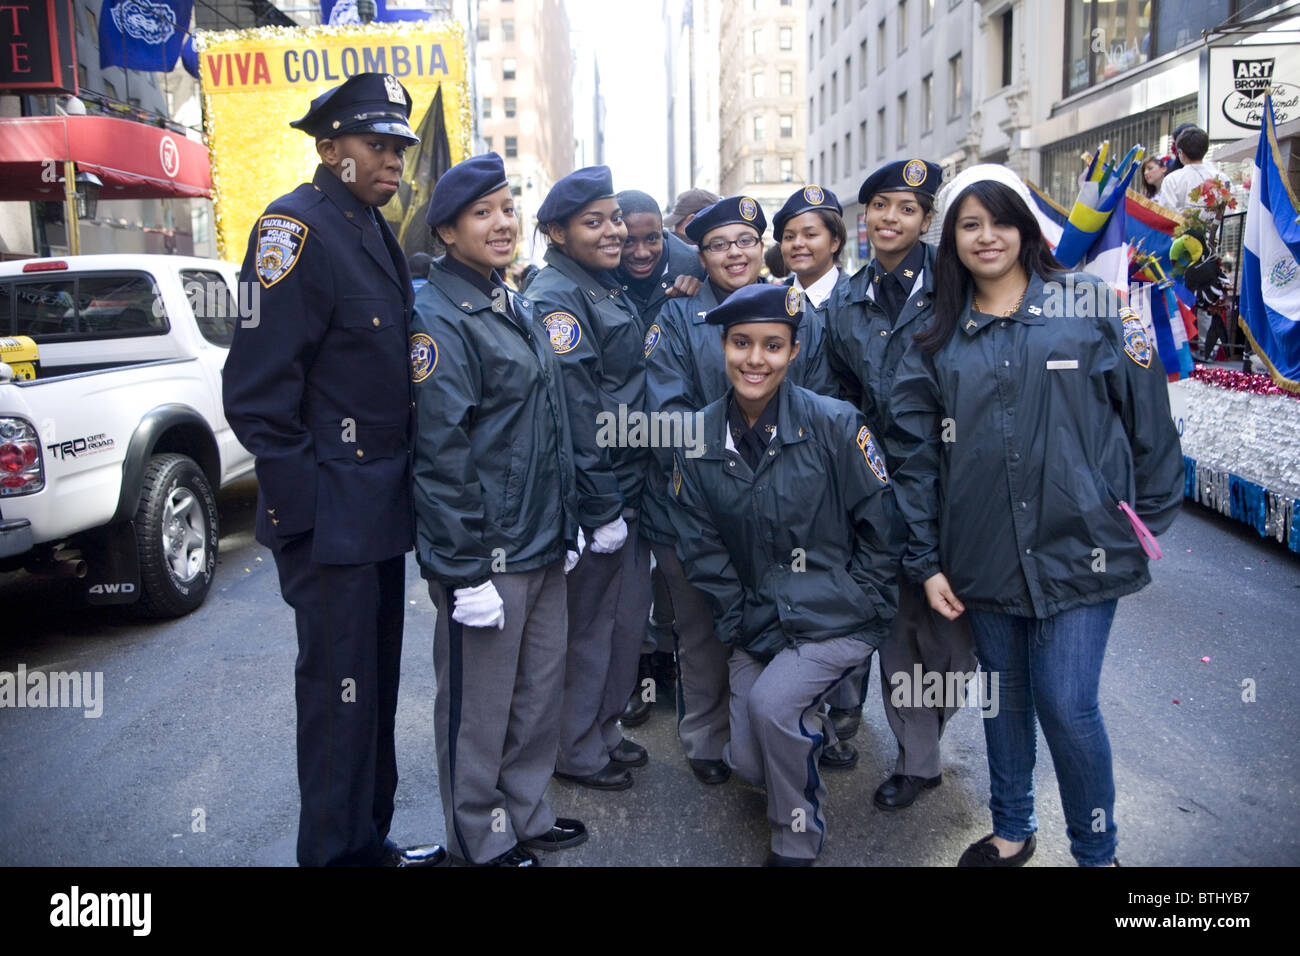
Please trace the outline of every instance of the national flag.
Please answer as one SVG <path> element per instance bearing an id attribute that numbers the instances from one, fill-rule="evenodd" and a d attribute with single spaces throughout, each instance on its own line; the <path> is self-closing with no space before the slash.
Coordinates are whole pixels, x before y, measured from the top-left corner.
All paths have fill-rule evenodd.
<path id="1" fill-rule="evenodd" d="M 1068 220 L 1068 213 L 1031 182 L 1025 180 L 1034 201 L 1034 206 L 1031 210 L 1035 216 L 1045 239 L 1053 251 L 1056 249 Z"/>
<path id="2" fill-rule="evenodd" d="M 321 23 L 334 25 L 361 23 L 357 10 L 356 0 L 321 0 Z M 421 21 L 429 18 L 432 14 L 426 10 L 388 8 L 386 0 L 376 0 L 375 22 L 408 21 Z"/>
<path id="3" fill-rule="evenodd" d="M 399 195 L 384 208 L 384 215 L 388 218 L 407 258 L 419 251 L 433 254 L 432 232 L 426 221 L 428 205 L 437 181 L 451 166 L 449 137 L 446 131 L 441 83 L 416 132 L 421 142 L 406 152 L 406 173 L 399 186 Z"/>
<path id="4" fill-rule="evenodd" d="M 1120 203 L 1110 214 L 1099 234 L 1085 254 L 1082 263 L 1082 270 L 1102 278 L 1120 295 L 1123 301 L 1127 301 L 1129 284 L 1129 246 L 1126 235 L 1126 217 L 1124 204 Z"/>
<path id="5" fill-rule="evenodd" d="M 1261 133 L 1254 164 L 1243 246 L 1240 299 L 1240 324 L 1256 353 L 1264 360 L 1274 381 L 1282 388 L 1300 393 L 1300 202 L 1291 190 L 1277 141 L 1271 94 L 1267 94 Z"/>
<path id="6" fill-rule="evenodd" d="M 99 19 L 100 69 L 112 66 L 151 72 L 170 72 L 175 66 L 191 23 L 193 0 L 104 0 Z"/>

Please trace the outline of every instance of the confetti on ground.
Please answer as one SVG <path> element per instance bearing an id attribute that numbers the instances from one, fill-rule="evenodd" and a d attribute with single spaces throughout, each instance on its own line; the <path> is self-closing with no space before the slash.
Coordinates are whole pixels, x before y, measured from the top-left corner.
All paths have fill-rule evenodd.
<path id="1" fill-rule="evenodd" d="M 256 562 L 261 562 L 264 560 L 259 556 L 255 558 Z"/>
<path id="2" fill-rule="evenodd" d="M 245 567 L 247 568 L 244 568 L 245 573 L 251 573 L 249 568 Z"/>
<path id="3" fill-rule="evenodd" d="M 1209 656 L 1203 656 L 1200 660 L 1204 663 L 1209 663 L 1211 659 L 1210 658 Z"/>
<path id="4" fill-rule="evenodd" d="M 1181 702 L 1177 699 L 1173 699 L 1172 703 L 1176 705 L 1180 703 Z"/>

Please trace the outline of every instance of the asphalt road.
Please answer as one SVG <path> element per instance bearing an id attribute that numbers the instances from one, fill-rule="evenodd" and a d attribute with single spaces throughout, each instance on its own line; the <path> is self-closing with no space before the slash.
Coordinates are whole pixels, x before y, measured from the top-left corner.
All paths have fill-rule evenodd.
<path id="1" fill-rule="evenodd" d="M 213 591 L 200 611 L 177 621 L 143 624 L 114 609 L 79 608 L 63 583 L 35 580 L 22 573 L 0 575 L 0 669 L 103 672 L 102 716 L 69 709 L 0 709 L 0 865 L 293 865 L 297 813 L 292 670 L 297 647 L 291 612 L 281 601 L 271 556 L 251 539 L 255 486 L 246 480 L 222 492 L 222 559 Z M 1127 866 L 1300 865 L 1300 684 L 1300 556 L 1234 522 L 1189 504 L 1167 536 L 1149 589 L 1120 601 L 1103 676 L 1102 707 L 1114 752 L 1121 861 Z M 761 863 L 768 847 L 763 794 L 734 779 L 722 787 L 704 787 L 693 778 L 676 742 L 671 692 L 661 695 L 651 722 L 627 732 L 652 754 L 630 791 L 596 794 L 556 781 L 550 793 L 556 811 L 586 821 L 592 838 L 579 848 L 544 857 L 545 865 L 751 865 Z M 944 740 L 944 784 L 904 811 L 886 814 L 872 807 L 871 793 L 893 768 L 893 741 L 881 711 L 878 676 L 873 672 L 856 769 L 828 776 L 828 834 L 823 865 L 951 866 L 967 844 L 989 832 L 987 765 L 980 717 L 973 709 L 956 716 Z M 444 839 L 433 739 L 432 605 L 410 558 L 402 687 L 397 720 L 400 780 L 392 837 L 402 844 Z M 1049 752 L 1040 736 L 1037 772 L 1039 850 L 1029 866 L 1072 866 Z M 1246 681 L 1253 682 L 1254 701 L 1242 700 Z"/>

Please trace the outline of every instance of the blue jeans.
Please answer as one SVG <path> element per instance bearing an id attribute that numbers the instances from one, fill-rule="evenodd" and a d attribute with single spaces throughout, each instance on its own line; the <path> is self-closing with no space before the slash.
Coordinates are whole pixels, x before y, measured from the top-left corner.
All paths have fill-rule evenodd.
<path id="1" fill-rule="evenodd" d="M 983 720 L 990 770 L 991 808 L 995 835 L 1012 842 L 1024 841 L 1036 828 L 1033 773 L 1037 738 L 1035 715 L 1040 722 L 1054 762 L 1072 855 L 1081 866 L 1108 866 L 1114 859 L 1118 833 L 1113 817 L 1115 794 L 1111 750 L 1098 702 L 1101 666 L 1117 602 L 1113 600 L 1062 612 L 1050 618 L 1040 619 L 968 610 L 980 663 L 999 683 L 1000 702 L 996 715 Z"/>

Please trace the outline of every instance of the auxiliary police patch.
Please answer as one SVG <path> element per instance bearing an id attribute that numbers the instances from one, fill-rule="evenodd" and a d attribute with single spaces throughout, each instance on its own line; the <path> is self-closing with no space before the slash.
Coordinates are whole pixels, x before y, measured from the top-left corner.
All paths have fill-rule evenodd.
<path id="1" fill-rule="evenodd" d="M 269 288 L 286 276 L 299 261 L 302 248 L 309 228 L 293 218 L 279 215 L 264 215 L 259 219 L 256 258 L 258 280 L 264 288 Z"/>
<path id="2" fill-rule="evenodd" d="M 825 198 L 824 192 L 818 185 L 809 185 L 803 191 L 803 198 L 809 203 L 813 205 L 818 205 L 822 204 Z"/>
<path id="3" fill-rule="evenodd" d="M 888 477 L 884 459 L 877 450 L 870 432 L 866 426 L 860 428 L 856 439 L 856 443 L 862 452 L 867 463 L 878 478 L 883 482 L 888 482 Z"/>
<path id="4" fill-rule="evenodd" d="M 756 201 L 751 198 L 746 196 L 741 199 L 738 206 L 738 210 L 743 219 L 747 221 L 752 221 L 757 217 L 758 207 Z"/>
<path id="5" fill-rule="evenodd" d="M 1132 309 L 1126 307 L 1120 309 L 1119 316 L 1122 322 L 1125 352 L 1136 364 L 1144 368 L 1149 368 L 1152 356 L 1151 347 L 1145 335 L 1142 321 L 1138 314 Z"/>
<path id="6" fill-rule="evenodd" d="M 786 293 L 784 305 L 788 315 L 793 316 L 798 314 L 802 306 L 801 297 L 801 293 L 795 287 L 791 286 Z"/>
<path id="7" fill-rule="evenodd" d="M 673 465 L 673 470 L 672 483 L 674 495 L 678 497 L 682 481 L 678 458 L 674 452 Z"/>
<path id="8" fill-rule="evenodd" d="M 644 357 L 648 358 L 656 346 L 661 336 L 661 328 L 656 324 L 652 324 L 647 333 L 644 340 L 643 347 Z"/>
<path id="9" fill-rule="evenodd" d="M 902 174 L 903 181 L 910 187 L 917 187 L 923 184 L 927 178 L 928 172 L 925 162 L 919 159 L 912 159 L 906 163 L 903 169 Z"/>
<path id="10" fill-rule="evenodd" d="M 411 336 L 410 351 L 410 357 L 413 383 L 420 383 L 429 377 L 436 367 L 439 356 L 436 344 L 432 338 L 425 333 L 416 333 Z"/>
<path id="11" fill-rule="evenodd" d="M 547 331 L 554 352 L 559 355 L 566 354 L 576 348 L 581 338 L 581 327 L 575 316 L 570 313 L 562 311 L 557 311 L 548 314 L 543 318 L 542 322 Z"/>

